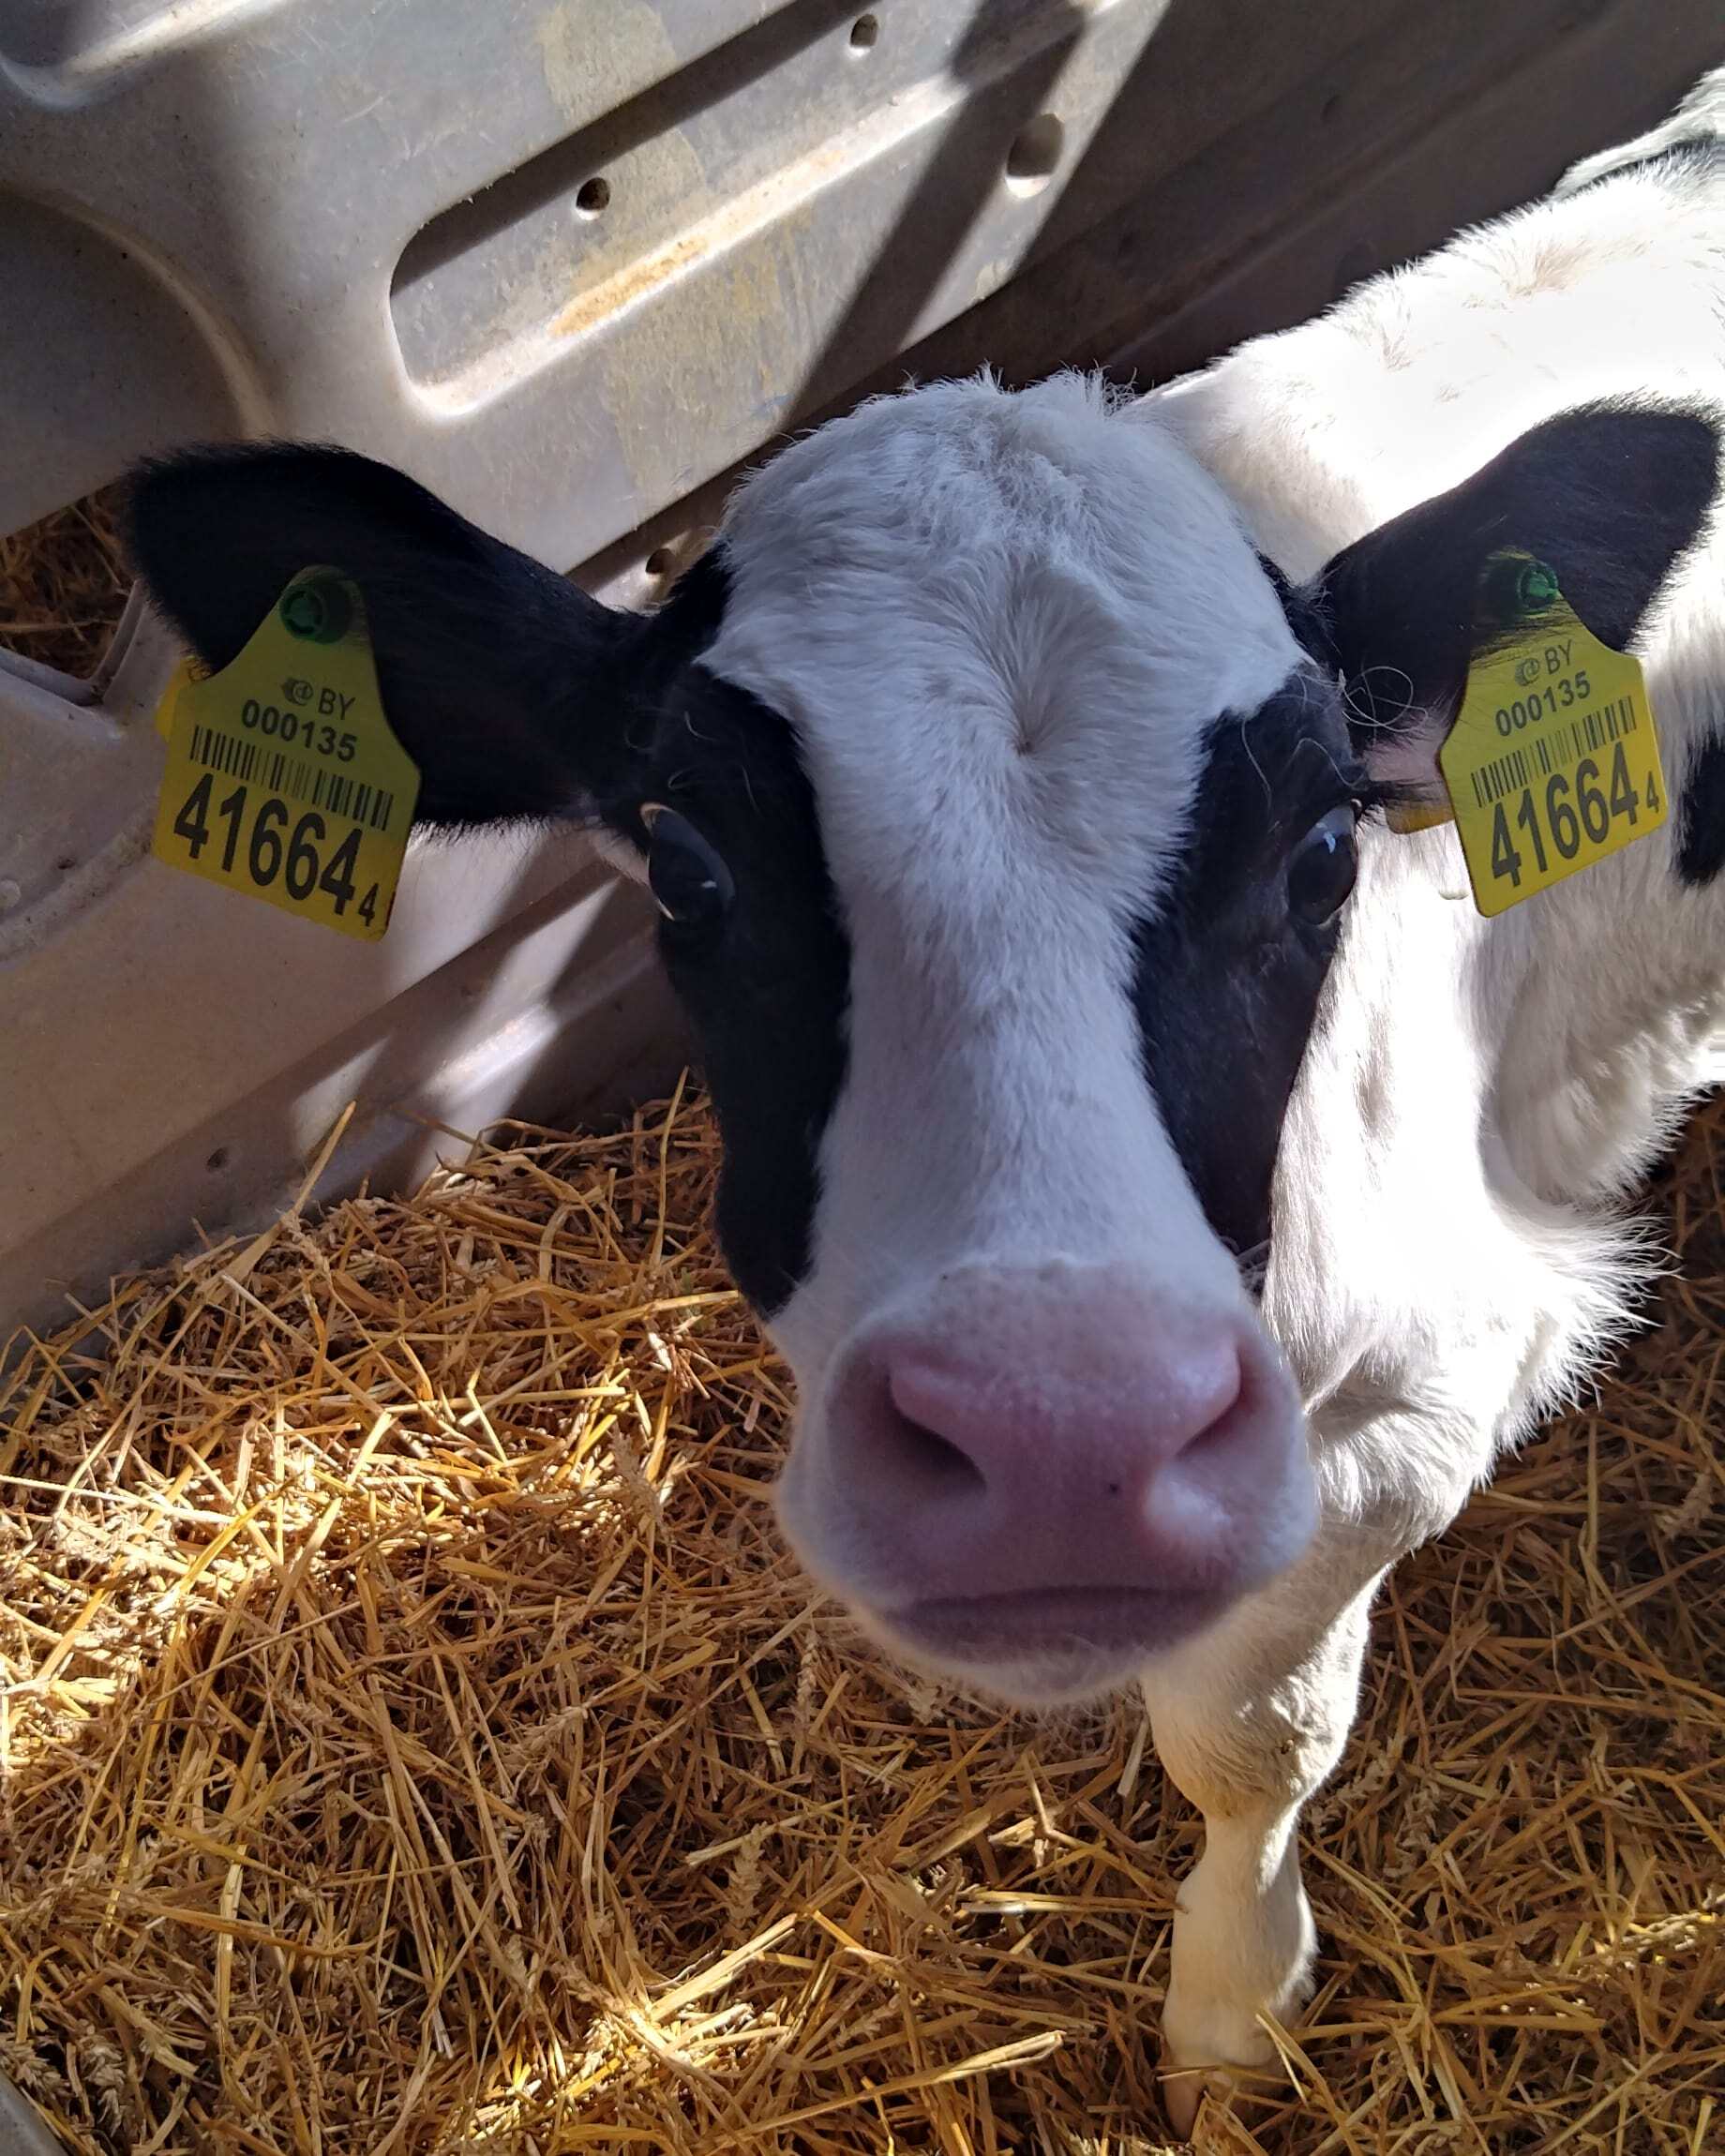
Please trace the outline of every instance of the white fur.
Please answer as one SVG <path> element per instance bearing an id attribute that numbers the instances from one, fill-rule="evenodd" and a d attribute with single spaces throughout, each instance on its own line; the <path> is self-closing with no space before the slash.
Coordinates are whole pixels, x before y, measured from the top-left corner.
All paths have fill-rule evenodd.
<path id="1" fill-rule="evenodd" d="M 814 1268 L 776 1325 L 808 1409 L 798 1446 L 819 1445 L 823 1376 L 862 1319 L 959 1259 L 1076 1251 L 1157 1266 L 1190 1294 L 1238 1295 L 1143 1086 L 1125 989 L 1124 920 L 1158 890 L 1182 841 L 1206 721 L 1269 695 L 1298 657 L 1228 507 L 1297 577 L 1382 520 L 1463 478 L 1535 422 L 1607 393 L 1725 405 L 1725 179 L 1634 170 L 1517 213 L 1121 414 L 1072 379 L 1009 398 L 986 382 L 946 385 L 869 407 L 802 444 L 743 490 L 728 526 L 734 597 L 710 665 L 788 714 L 802 742 L 854 953 L 849 1074 L 825 1139 Z M 1447 1524 L 1497 1455 L 1577 1386 L 1629 1307 L 1647 1252 L 1612 1209 L 1689 1096 L 1725 1071 L 1725 890 L 1687 891 L 1673 877 L 1669 829 L 1492 922 L 1473 911 L 1454 831 L 1366 836 L 1358 893 L 1283 1134 L 1265 1316 L 1302 1383 L 1325 1511 L 1310 1556 L 1147 1676 L 1160 1749 L 1209 1823 L 1208 1850 L 1182 1896 L 1167 2017 L 1173 2066 L 1264 2066 L 1274 2055 L 1258 2019 L 1297 2010 L 1313 1944 L 1292 1838 L 1299 1806 L 1335 1762 L 1352 1714 L 1371 1592 L 1389 1562 Z M 1640 641 L 1672 793 L 1725 692 L 1725 544 L 1718 521 L 1674 575 Z M 1725 70 L 1699 91 L 1678 133 L 1721 123 Z M 1190 2074 L 1170 2093 L 1178 2119 L 1196 2104 Z"/>
<path id="2" fill-rule="evenodd" d="M 957 1264 L 1069 1256 L 1138 1261 L 1192 1294 L 1238 1299 L 1238 1276 L 1205 1223 L 1146 1089 L 1128 991 L 1131 922 L 1151 907 L 1179 846 L 1199 773 L 1201 728 L 1224 709 L 1252 709 L 1289 677 L 1302 656 L 1226 501 L 1186 456 L 1082 377 L 1065 377 L 1013 397 L 981 380 L 874 403 L 806 441 L 751 482 L 727 522 L 733 594 L 708 664 L 790 718 L 816 792 L 824 848 L 852 941 L 848 1074 L 823 1142 L 814 1266 L 772 1328 L 795 1364 L 803 1411 L 797 1453 L 804 1460 L 824 1442 L 819 1399 L 829 1370 L 861 1323 Z"/>

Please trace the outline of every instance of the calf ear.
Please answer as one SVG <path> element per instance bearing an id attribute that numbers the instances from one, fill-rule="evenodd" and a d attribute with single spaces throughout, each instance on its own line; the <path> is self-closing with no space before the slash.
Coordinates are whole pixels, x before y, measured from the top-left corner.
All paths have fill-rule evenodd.
<path id="1" fill-rule="evenodd" d="M 618 814 L 639 794 L 630 784 L 629 706 L 651 621 L 609 610 L 541 564 L 482 532 L 400 472 L 338 448 L 278 445 L 193 450 L 141 468 L 129 487 L 128 533 L 133 562 L 150 596 L 204 662 L 218 669 L 235 658 L 294 574 L 313 564 L 341 569 L 356 582 L 365 600 L 382 697 L 392 728 L 421 771 L 420 820 L 460 825 L 519 817 Z"/>
<path id="2" fill-rule="evenodd" d="M 1375 776 L 1419 793 L 1437 786 L 1434 758 L 1460 708 L 1472 652 L 1478 579 L 1484 561 L 1501 547 L 1523 548 L 1552 566 L 1568 605 L 1596 636 L 1615 649 L 1628 646 L 1673 561 L 1701 532 L 1718 482 L 1719 436 L 1708 419 L 1688 412 L 1598 405 L 1564 413 L 1527 432 L 1462 485 L 1410 510 L 1342 551 L 1302 595 L 1328 658 L 1344 678 L 1356 741 Z"/>

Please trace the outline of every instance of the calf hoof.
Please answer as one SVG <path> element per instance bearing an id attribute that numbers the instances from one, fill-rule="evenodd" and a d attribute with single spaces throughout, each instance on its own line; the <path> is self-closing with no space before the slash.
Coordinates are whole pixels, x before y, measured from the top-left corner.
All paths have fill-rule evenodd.
<path id="1" fill-rule="evenodd" d="M 1161 2071 L 1163 2105 L 1170 2123 L 1180 2136 L 1190 2138 L 1206 2093 L 1222 2094 L 1243 2084 L 1281 2085 L 1286 2078 L 1277 2047 L 1256 2019 L 1209 2030 L 1207 2038 L 1186 2029 L 1178 2043 L 1165 2023 Z"/>

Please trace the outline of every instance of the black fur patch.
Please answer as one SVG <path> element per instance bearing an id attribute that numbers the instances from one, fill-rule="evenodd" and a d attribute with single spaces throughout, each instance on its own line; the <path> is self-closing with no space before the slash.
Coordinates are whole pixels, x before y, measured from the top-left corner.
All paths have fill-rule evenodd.
<path id="1" fill-rule="evenodd" d="M 688 820 L 724 859 L 736 889 L 730 909 L 711 930 L 662 923 L 659 945 L 674 987 L 695 1027 L 724 1142 L 716 1221 L 726 1259 L 749 1302 L 768 1316 L 786 1300 L 807 1270 L 818 1183 L 818 1147 L 845 1071 L 849 951 L 823 856 L 814 799 L 788 723 L 749 693 L 688 666 L 668 682 L 653 719 L 647 759 L 649 797 L 662 801 Z"/>
<path id="2" fill-rule="evenodd" d="M 1213 1229 L 1238 1255 L 1256 1250 L 1271 1236 L 1271 1184 L 1286 1108 L 1313 1025 L 1322 986 L 1340 936 L 1336 923 L 1314 931 L 1291 915 L 1285 876 L 1291 852 L 1327 813 L 1360 794 L 1366 782 L 1353 756 L 1338 693 L 1314 674 L 1301 674 L 1256 711 L 1215 721 L 1188 841 L 1165 905 L 1137 930 L 1135 997 L 1146 1074 L 1181 1161 Z"/>
<path id="3" fill-rule="evenodd" d="M 1725 711 L 1719 712 L 1718 723 L 1701 744 L 1686 775 L 1681 801 L 1677 842 L 1677 869 L 1683 882 L 1698 887 L 1710 883 L 1725 865 Z"/>
<path id="4" fill-rule="evenodd" d="M 1503 546 L 1524 547 L 1552 565 L 1568 604 L 1595 635 L 1616 650 L 1627 647 L 1675 560 L 1699 535 L 1718 488 L 1719 444 L 1714 426 L 1700 413 L 1614 405 L 1580 408 L 1530 429 L 1468 480 L 1370 532 L 1337 556 L 1300 599 L 1329 664 L 1348 680 L 1350 714 L 1363 749 L 1377 733 L 1434 722 L 1447 726 L 1460 702 L 1471 659 L 1477 585 L 1485 560 Z"/>

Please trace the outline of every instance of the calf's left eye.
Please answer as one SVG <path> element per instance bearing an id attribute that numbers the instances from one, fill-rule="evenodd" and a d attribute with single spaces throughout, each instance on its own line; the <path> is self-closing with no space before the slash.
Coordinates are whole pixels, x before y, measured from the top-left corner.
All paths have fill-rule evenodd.
<path id="1" fill-rule="evenodd" d="M 1324 926 L 1338 914 L 1353 891 L 1357 874 L 1356 811 L 1350 803 L 1330 811 L 1298 844 L 1288 864 L 1287 893 L 1290 911 L 1308 925 Z"/>

